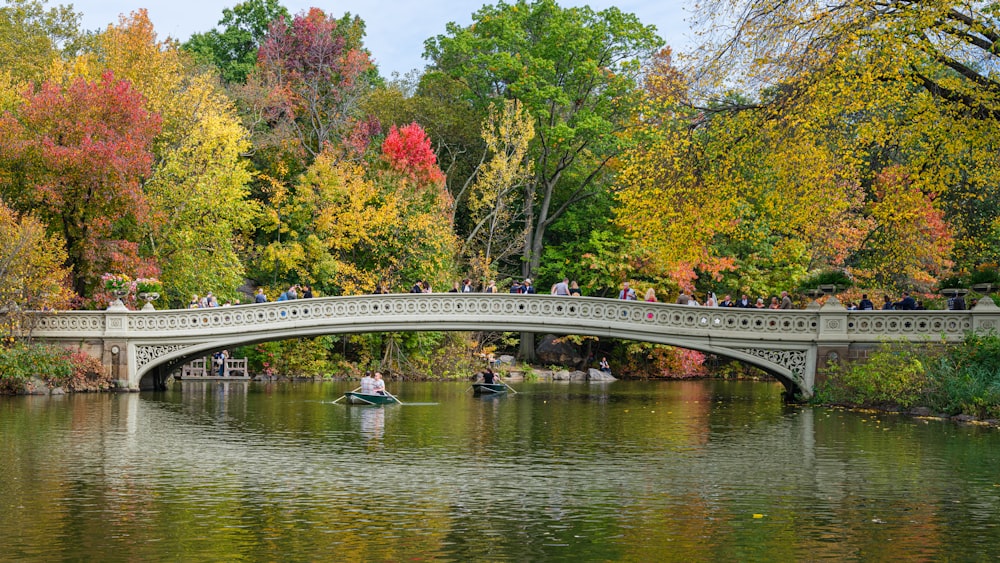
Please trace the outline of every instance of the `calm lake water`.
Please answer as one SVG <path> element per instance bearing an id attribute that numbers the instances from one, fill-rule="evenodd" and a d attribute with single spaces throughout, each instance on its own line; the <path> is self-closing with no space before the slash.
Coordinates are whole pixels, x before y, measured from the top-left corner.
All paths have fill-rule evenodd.
<path id="1" fill-rule="evenodd" d="M 628 561 L 713 560 L 992 560 L 1000 550 L 1000 431 L 896 416 L 783 405 L 777 383 L 688 382 L 540 383 L 515 385 L 520 394 L 489 399 L 475 397 L 460 383 L 389 384 L 405 404 L 378 408 L 331 404 L 350 384 L 185 383 L 158 394 L 0 398 L 0 560 L 203 561 L 623 560 Z"/>

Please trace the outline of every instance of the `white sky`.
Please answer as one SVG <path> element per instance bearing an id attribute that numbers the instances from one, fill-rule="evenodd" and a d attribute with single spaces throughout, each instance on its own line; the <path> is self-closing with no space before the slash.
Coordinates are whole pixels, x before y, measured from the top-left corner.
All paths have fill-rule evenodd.
<path id="1" fill-rule="evenodd" d="M 282 4 L 294 15 L 315 6 L 336 17 L 340 17 L 347 11 L 365 20 L 367 33 L 365 44 L 371 52 L 383 76 L 389 77 L 392 72 L 405 73 L 413 69 L 422 69 L 426 63 L 422 58 L 424 40 L 445 32 L 445 24 L 451 21 L 464 25 L 471 23 L 471 15 L 484 5 L 497 2 L 449 0 L 416 1 L 412 0 L 282 0 Z M 194 33 L 207 31 L 217 26 L 224 8 L 231 7 L 242 0 L 150 0 L 130 1 L 108 0 L 48 0 L 48 5 L 71 4 L 77 12 L 82 14 L 82 26 L 86 29 L 103 29 L 109 24 L 117 22 L 119 14 L 126 14 L 145 7 L 160 38 L 170 36 L 185 41 Z M 623 11 L 635 14 L 644 25 L 655 25 L 660 36 L 676 51 L 684 51 L 694 42 L 689 23 L 693 16 L 688 6 L 693 6 L 693 0 L 559 0 L 559 6 L 588 5 L 597 11 L 614 5 Z"/>

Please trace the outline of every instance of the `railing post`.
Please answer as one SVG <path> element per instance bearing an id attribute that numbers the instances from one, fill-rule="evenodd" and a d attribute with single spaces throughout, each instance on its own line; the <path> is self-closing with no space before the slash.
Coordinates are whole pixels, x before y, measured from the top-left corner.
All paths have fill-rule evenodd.
<path id="1" fill-rule="evenodd" d="M 974 332 L 983 334 L 991 332 L 1000 332 L 1000 307 L 997 306 L 991 297 L 987 296 L 982 296 L 978 301 L 975 307 L 971 310 L 972 316 L 972 327 Z"/>

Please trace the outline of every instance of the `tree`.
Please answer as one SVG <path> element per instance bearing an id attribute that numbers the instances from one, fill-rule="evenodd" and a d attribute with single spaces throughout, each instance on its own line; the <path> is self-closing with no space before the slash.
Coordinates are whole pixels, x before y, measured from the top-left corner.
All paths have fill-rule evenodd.
<path id="1" fill-rule="evenodd" d="M 878 203 L 881 174 L 901 166 L 906 169 L 911 188 L 924 194 L 928 206 L 941 211 L 954 237 L 953 258 L 960 270 L 995 261 L 1000 244 L 995 203 L 1000 199 L 995 179 L 1000 169 L 996 140 L 1000 131 L 1000 83 L 992 69 L 996 65 L 995 42 L 1000 37 L 995 5 L 987 2 L 962 3 L 946 0 L 881 3 L 868 0 L 853 0 L 840 4 L 754 1 L 711 2 L 705 6 L 735 31 L 701 52 L 708 53 L 701 92 L 709 92 L 726 75 L 730 84 L 739 79 L 755 92 L 770 87 L 775 93 L 768 102 L 775 115 L 797 120 L 816 119 L 828 124 L 830 145 L 844 164 L 857 170 L 867 202 Z M 742 70 L 740 76 L 729 76 L 733 67 Z M 859 257 L 868 270 L 872 265 L 868 258 Z"/>
<path id="2" fill-rule="evenodd" d="M 135 247 L 116 235 L 142 219 L 148 210 L 140 182 L 150 174 L 153 157 L 150 149 L 153 139 L 160 128 L 160 118 L 145 109 L 142 96 L 126 82 L 116 79 L 110 71 L 93 83 L 78 77 L 65 87 L 47 81 L 35 91 L 26 92 L 24 106 L 0 116 L 0 174 L 4 174 L 12 206 L 23 212 L 33 212 L 65 240 L 74 289 L 83 296 L 112 261 L 135 252 Z"/>
<path id="3" fill-rule="evenodd" d="M 468 200 L 471 231 L 465 238 L 463 252 L 468 258 L 474 274 L 483 279 L 497 277 L 495 262 L 502 261 L 520 251 L 524 247 L 525 231 L 514 226 L 522 223 L 523 219 L 517 206 L 521 191 L 532 175 L 532 162 L 526 162 L 529 144 L 535 135 L 531 119 L 523 110 L 523 106 L 515 100 L 505 100 L 500 108 L 492 105 L 489 115 L 482 125 L 482 135 L 485 145 L 483 157 L 475 175 L 469 179 L 474 180 Z"/>
<path id="4" fill-rule="evenodd" d="M 258 51 L 272 23 L 279 19 L 290 17 L 289 11 L 276 0 L 248 0 L 237 4 L 232 8 L 224 9 L 217 28 L 204 33 L 196 33 L 183 44 L 183 49 L 193 54 L 197 60 L 208 63 L 218 68 L 222 79 L 228 83 L 243 83 L 255 69 Z"/>
<path id="5" fill-rule="evenodd" d="M 944 219 L 944 213 L 933 205 L 933 197 L 916 188 L 904 167 L 885 168 L 880 174 L 877 183 L 877 199 L 870 203 L 870 214 L 876 225 L 859 254 L 854 274 L 871 286 L 892 287 L 917 286 L 927 288 L 933 287 L 936 281 L 948 273 L 952 265 L 950 258 L 954 241 L 949 228 Z"/>
<path id="6" fill-rule="evenodd" d="M 871 229 L 871 221 L 862 215 L 865 199 L 857 170 L 845 164 L 831 142 L 828 121 L 768 112 L 766 100 L 760 104 L 734 94 L 716 103 L 718 107 L 745 107 L 739 112 L 692 109 L 685 77 L 670 65 L 669 57 L 661 57 L 647 80 L 647 98 L 642 111 L 644 119 L 632 133 L 631 149 L 622 156 L 616 224 L 631 236 L 628 244 L 642 257 L 644 274 L 666 276 L 675 286 L 691 289 L 698 280 L 706 291 L 719 287 L 761 295 L 791 286 L 811 269 L 847 266 Z"/>
<path id="7" fill-rule="evenodd" d="M 246 250 L 246 234 L 251 231 L 258 207 L 248 199 L 251 174 L 242 155 L 249 147 L 247 136 L 232 108 L 214 91 L 215 86 L 203 75 L 188 85 L 187 94 L 201 98 L 202 107 L 180 145 L 165 153 L 146 186 L 152 207 L 162 219 L 151 223 L 147 236 L 151 251 L 161 265 L 163 282 L 168 296 L 174 303 L 183 302 L 188 296 L 210 290 L 223 297 L 235 297 L 245 278 L 245 267 L 241 260 L 241 253 Z"/>
<path id="8" fill-rule="evenodd" d="M 403 287 L 419 279 L 442 285 L 452 276 L 455 241 L 449 218 L 449 197 L 434 161 L 427 137 L 418 126 L 412 125 L 386 137 L 379 155 L 371 155 L 367 166 L 345 160 L 332 146 L 322 153 L 299 179 L 289 195 L 279 183 L 275 199 L 285 202 L 281 207 L 283 239 L 268 244 L 262 253 L 259 266 L 262 272 L 281 279 L 308 283 L 328 295 L 371 293 L 381 284 L 386 289 Z"/>
<path id="9" fill-rule="evenodd" d="M 190 295 L 210 290 L 219 296 L 236 297 L 238 287 L 244 283 L 245 269 L 239 257 L 258 208 L 249 198 L 250 171 L 244 155 L 250 148 L 247 132 L 242 126 L 232 102 L 218 84 L 213 72 L 195 67 L 175 43 L 159 41 L 145 10 L 121 17 L 118 25 L 110 26 L 96 38 L 96 59 L 101 65 L 130 80 L 140 92 L 148 96 L 150 108 L 162 115 L 163 126 L 153 145 L 157 160 L 149 179 L 144 185 L 151 211 L 149 220 L 140 225 L 146 254 L 155 257 L 160 266 L 166 294 L 174 303 L 184 303 Z"/>
<path id="10" fill-rule="evenodd" d="M 995 3 L 982 1 L 962 2 L 948 0 L 881 2 L 874 0 L 855 0 L 834 4 L 808 1 L 744 0 L 714 0 L 702 6 L 709 29 L 721 22 L 736 32 L 716 33 L 715 49 L 705 49 L 708 59 L 700 61 L 713 79 L 730 72 L 724 68 L 747 68 L 743 77 L 758 85 L 778 85 L 808 76 L 815 78 L 860 54 L 871 62 L 890 56 L 896 64 L 870 69 L 872 79 L 877 77 L 904 82 L 923 89 L 972 117 L 995 119 L 1000 115 L 1000 83 L 990 69 L 995 62 L 1000 30 Z"/>
<path id="11" fill-rule="evenodd" d="M 473 15 L 473 24 L 467 27 L 449 24 L 447 33 L 425 42 L 425 56 L 431 60 L 432 68 L 465 85 L 467 99 L 483 110 L 499 98 L 518 99 L 534 120 L 535 138 L 530 155 L 534 163 L 534 179 L 525 186 L 523 201 L 527 235 L 521 273 L 531 275 L 539 266 L 547 229 L 570 208 L 607 188 L 603 182 L 608 163 L 618 151 L 617 136 L 630 124 L 638 97 L 641 63 L 662 44 L 652 27 L 643 26 L 635 16 L 612 8 L 597 13 L 587 7 L 563 9 L 551 0 L 540 0 L 530 3 L 524 1 L 485 7 Z"/>
<path id="12" fill-rule="evenodd" d="M 79 23 L 80 15 L 73 11 L 72 6 L 57 6 L 46 10 L 44 0 L 7 0 L 4 6 L 0 7 L 0 67 L 16 78 L 22 80 L 38 80 L 42 78 L 49 65 L 65 51 L 72 51 L 79 38 Z"/>
<path id="13" fill-rule="evenodd" d="M 47 234 L 45 225 L 30 215 L 18 215 L 0 199 L 0 346 L 12 343 L 24 320 L 21 315 L 23 311 L 65 307 L 71 294 L 66 285 L 69 272 L 62 266 L 67 261 L 63 243 L 57 236 Z"/>
<path id="14" fill-rule="evenodd" d="M 346 138 L 356 122 L 358 102 L 367 88 L 372 66 L 369 57 L 360 44 L 364 25 L 359 19 L 346 16 L 339 21 L 327 16 L 321 9 L 313 8 L 309 12 L 296 15 L 291 21 L 281 17 L 272 23 L 258 53 L 258 68 L 261 87 L 267 92 L 267 120 L 287 129 L 297 142 L 306 162 L 318 155 L 329 141 Z"/>

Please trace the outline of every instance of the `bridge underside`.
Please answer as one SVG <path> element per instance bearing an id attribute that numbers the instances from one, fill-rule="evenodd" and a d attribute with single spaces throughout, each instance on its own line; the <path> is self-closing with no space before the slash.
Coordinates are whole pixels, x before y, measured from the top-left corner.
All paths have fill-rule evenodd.
<path id="1" fill-rule="evenodd" d="M 584 330 L 579 327 L 565 327 L 549 326 L 541 331 L 534 327 L 530 332 L 563 335 L 569 334 L 640 341 L 689 349 L 738 361 L 757 367 L 772 375 L 786 387 L 786 396 L 798 398 L 811 396 L 814 371 L 809 368 L 815 365 L 815 351 L 804 347 L 772 348 L 760 349 L 760 342 L 749 341 L 740 343 L 727 342 L 724 346 L 705 339 L 665 334 L 648 334 L 638 337 L 634 331 L 610 329 Z M 129 344 L 135 347 L 137 357 L 145 357 L 159 352 L 163 353 L 144 364 L 136 373 L 137 380 L 130 382 L 131 386 L 146 390 L 155 388 L 171 371 L 192 359 L 203 357 L 220 350 L 272 341 L 337 334 L 357 333 L 430 331 L 470 331 L 484 330 L 479 326 L 456 326 L 455 322 L 443 323 L 426 322 L 417 328 L 411 323 L 388 327 L 382 324 L 345 328 L 315 327 L 307 330 L 271 331 L 266 334 L 243 334 L 175 344 L 166 350 L 161 344 L 146 343 L 139 339 Z M 521 324 L 510 326 L 495 326 L 488 330 L 518 332 L 525 330 Z"/>

